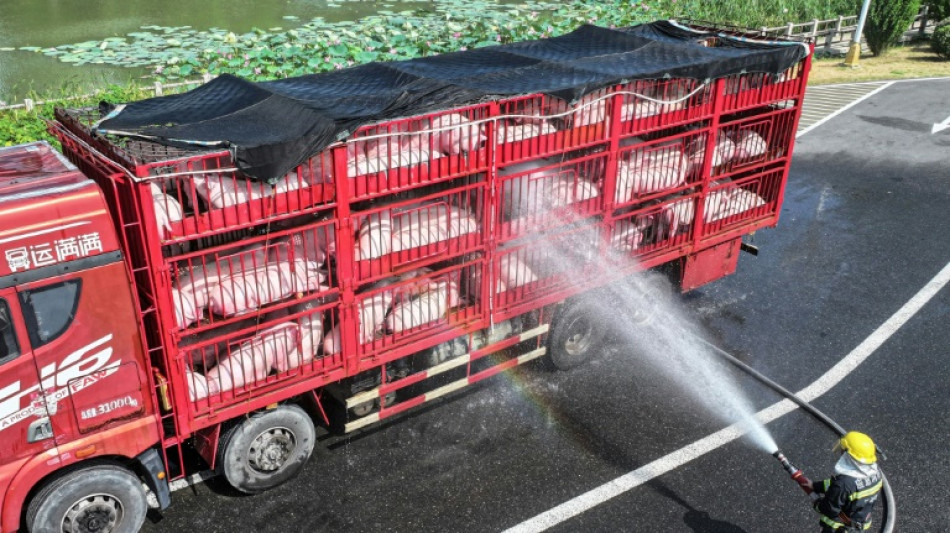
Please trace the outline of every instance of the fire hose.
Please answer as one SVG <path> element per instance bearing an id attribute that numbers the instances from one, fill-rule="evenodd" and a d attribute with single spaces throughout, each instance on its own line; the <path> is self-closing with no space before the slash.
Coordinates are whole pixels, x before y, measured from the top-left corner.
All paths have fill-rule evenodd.
<path id="1" fill-rule="evenodd" d="M 846 431 L 837 423 L 821 411 L 769 378 L 765 376 L 727 352 L 702 338 L 696 337 L 724 359 L 754 379 L 767 386 L 780 395 L 792 401 L 817 420 L 837 434 L 839 438 L 845 435 Z M 882 526 L 880 530 L 883 533 L 893 533 L 896 520 L 896 501 L 891 488 L 882 471 L 883 493 Z M 780 452 L 776 451 L 774 455 L 778 459 L 789 474 L 798 482 L 798 477 L 805 475 L 801 471 L 790 465 L 788 461 Z M 884 451 L 877 447 L 877 452 L 883 461 L 887 459 Z"/>

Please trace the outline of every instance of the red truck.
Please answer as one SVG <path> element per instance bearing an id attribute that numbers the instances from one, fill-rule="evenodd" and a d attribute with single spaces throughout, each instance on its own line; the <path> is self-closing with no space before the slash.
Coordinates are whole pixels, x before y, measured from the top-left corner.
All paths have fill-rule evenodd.
<path id="1" fill-rule="evenodd" d="M 811 56 L 808 45 L 759 41 L 670 22 L 617 30 L 585 27 L 578 36 L 503 46 L 513 73 L 475 99 L 470 90 L 488 77 L 427 86 L 426 99 L 455 94 L 435 110 L 411 106 L 356 121 L 338 114 L 326 123 L 338 138 L 307 146 L 306 156 L 260 180 L 260 150 L 245 150 L 248 136 L 214 129 L 227 143 L 174 136 L 244 112 L 235 101 L 266 86 L 269 95 L 246 106 L 258 110 L 299 90 L 299 80 L 246 86 L 243 94 L 216 81 L 189 93 L 135 103 L 124 109 L 58 109 L 49 129 L 62 142 L 62 156 L 44 142 L 0 149 L 0 531 L 136 531 L 146 516 L 146 486 L 163 509 L 170 504 L 169 482 L 198 469 L 214 469 L 238 490 L 253 494 L 278 485 L 296 474 L 314 449 L 318 425 L 348 433 L 544 355 L 559 369 L 573 368 L 599 349 L 604 324 L 589 312 L 590 293 L 646 269 L 661 270 L 686 291 L 734 272 L 743 236 L 778 221 Z M 530 72 L 595 72 L 600 64 L 612 70 L 606 77 L 586 76 L 571 100 L 554 91 L 518 91 Z M 384 67 L 409 72 L 459 68 L 486 71 L 499 61 L 493 48 Z M 146 127 L 129 133 L 108 128 L 110 118 L 147 109 Z M 167 109 L 194 113 L 198 127 L 183 131 Z M 205 106 L 220 83 L 237 96 L 211 99 L 224 112 L 211 116 Z M 332 85 L 333 77 L 318 74 L 305 80 L 311 93 Z M 674 50 L 660 59 L 641 55 L 644 38 L 650 50 Z M 378 93 L 363 92 L 355 105 L 376 106 Z M 644 62 L 666 68 L 667 76 L 642 70 Z M 388 108 L 412 91 L 389 92 Z M 631 76 L 615 76 L 626 60 L 633 64 Z M 289 149 L 272 138 L 257 147 Z M 205 462 L 186 460 L 186 445 Z M 553 64 L 552 51 L 570 57 Z M 353 105 L 352 95 L 332 105 Z"/>

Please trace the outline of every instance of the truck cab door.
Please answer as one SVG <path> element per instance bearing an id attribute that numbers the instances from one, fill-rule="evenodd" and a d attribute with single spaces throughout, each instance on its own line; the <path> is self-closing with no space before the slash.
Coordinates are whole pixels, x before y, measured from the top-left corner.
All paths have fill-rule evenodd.
<path id="1" fill-rule="evenodd" d="M 62 452 L 65 444 L 82 440 L 77 445 L 95 447 L 99 439 L 96 434 L 118 424 L 140 418 L 150 412 L 151 403 L 129 286 L 122 261 L 116 261 L 16 286 L 17 296 L 29 345 L 36 363 L 54 439 Z"/>
<path id="2" fill-rule="evenodd" d="M 0 451 L 0 472 L 15 473 L 18 464 L 40 453 L 55 448 L 55 442 L 46 408 L 38 370 L 26 339 L 26 330 L 22 321 L 16 293 L 12 288 L 0 289 Z M 0 482 L 8 476 L 0 475 Z"/>

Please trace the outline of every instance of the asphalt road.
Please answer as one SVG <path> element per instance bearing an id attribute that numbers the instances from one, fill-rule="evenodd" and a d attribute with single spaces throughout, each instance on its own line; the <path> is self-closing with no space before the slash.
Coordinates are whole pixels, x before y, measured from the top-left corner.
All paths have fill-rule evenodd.
<path id="1" fill-rule="evenodd" d="M 147 523 L 144 531 L 199 531 L 203 533 L 241 531 L 395 531 L 432 532 L 503 531 L 565 504 L 550 531 L 753 532 L 818 531 L 817 520 L 805 497 L 770 456 L 746 440 L 734 440 L 603 501 L 594 498 L 582 507 L 575 498 L 619 479 L 726 426 L 639 357 L 635 348 L 620 342 L 587 365 L 570 372 L 550 372 L 532 367 L 501 376 L 345 440 L 338 440 L 316 455 L 298 478 L 264 495 L 238 496 L 217 479 L 176 492 L 161 521 Z M 795 392 L 806 387 L 847 356 L 950 263 L 950 129 L 931 136 L 931 125 L 950 116 L 950 79 L 896 83 L 799 138 L 779 227 L 755 234 L 759 257 L 742 256 L 737 274 L 681 297 L 687 313 L 695 317 L 710 339 Z M 948 471 L 950 464 L 950 364 L 950 289 L 942 288 L 907 322 L 883 332 L 884 342 L 847 376 L 813 403 L 844 426 L 870 433 L 888 453 L 883 465 L 898 501 L 898 531 L 946 531 L 950 522 Z M 767 425 L 782 450 L 815 479 L 831 473 L 833 434 L 798 409 Z M 741 376 L 738 383 L 758 411 L 780 400 L 761 386 Z"/>

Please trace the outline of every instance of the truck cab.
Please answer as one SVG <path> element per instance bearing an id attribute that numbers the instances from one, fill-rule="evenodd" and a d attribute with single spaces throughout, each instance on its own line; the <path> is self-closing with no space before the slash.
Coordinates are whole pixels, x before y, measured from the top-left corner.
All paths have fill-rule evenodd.
<path id="1" fill-rule="evenodd" d="M 45 521 L 27 523 L 28 529 L 51 527 L 55 531 L 64 530 L 69 521 L 88 524 L 110 514 L 121 519 L 124 512 L 116 496 L 96 503 L 55 501 L 46 488 L 60 486 L 69 472 L 85 471 L 84 465 L 122 467 L 159 440 L 142 341 L 134 309 L 135 297 L 113 224 L 98 186 L 44 141 L 0 149 L 0 500 L 3 532 L 20 528 L 23 505 L 30 505 L 30 517 L 46 516 Z"/>

